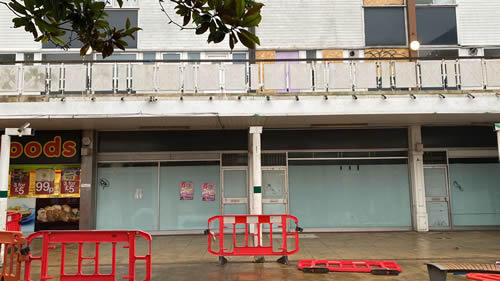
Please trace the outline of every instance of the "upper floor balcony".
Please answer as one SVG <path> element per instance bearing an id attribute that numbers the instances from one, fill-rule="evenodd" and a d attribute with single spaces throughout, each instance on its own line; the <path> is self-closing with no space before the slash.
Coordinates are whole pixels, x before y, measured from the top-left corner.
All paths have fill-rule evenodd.
<path id="1" fill-rule="evenodd" d="M 38 62 L 7 64 L 0 64 L 0 95 L 35 95 L 150 94 L 179 94 L 239 94 L 254 93 L 267 95 L 292 93 L 296 95 L 313 94 L 354 94 L 362 92 L 377 93 L 409 93 L 431 91 L 441 93 L 448 91 L 479 91 L 500 89 L 500 60 L 481 58 L 468 59 L 464 58 L 435 60 L 421 59 L 410 61 L 406 59 L 366 59 L 268 60 L 259 60 L 252 65 L 246 60 L 232 60 L 210 61 L 206 60 L 146 61 L 91 61 Z"/>

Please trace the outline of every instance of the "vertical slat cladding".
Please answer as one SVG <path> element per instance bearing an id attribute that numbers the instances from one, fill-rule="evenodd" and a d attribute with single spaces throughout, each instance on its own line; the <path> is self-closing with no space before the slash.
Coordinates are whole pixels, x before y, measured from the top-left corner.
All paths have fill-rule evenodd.
<path id="1" fill-rule="evenodd" d="M 260 38 L 262 48 L 297 48 L 297 46 L 307 49 L 318 49 L 351 47 L 364 47 L 363 36 L 362 0 L 317 0 L 313 1 L 293 0 L 263 0 L 265 5 L 262 11 L 263 19 L 257 30 L 257 34 Z M 283 7 L 286 7 L 286 13 L 284 12 Z"/>
<path id="2" fill-rule="evenodd" d="M 500 14 L 500 1 L 496 0 L 457 0 L 457 15 L 459 38 L 459 45 L 471 45 L 475 46 L 482 45 L 500 45 L 500 29 L 497 27 L 500 26 L 500 17 L 497 16 Z"/>

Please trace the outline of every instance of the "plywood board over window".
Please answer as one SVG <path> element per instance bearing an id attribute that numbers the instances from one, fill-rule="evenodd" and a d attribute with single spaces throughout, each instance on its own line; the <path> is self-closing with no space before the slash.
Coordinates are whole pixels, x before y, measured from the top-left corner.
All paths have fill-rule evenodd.
<path id="1" fill-rule="evenodd" d="M 325 58 L 343 58 L 343 50 L 323 50 L 322 53 L 322 57 Z M 332 62 L 343 62 L 341 61 L 329 61 Z"/>
<path id="2" fill-rule="evenodd" d="M 366 6 L 376 6 L 393 5 L 404 5 L 404 0 L 364 0 L 363 3 Z"/>
<path id="3" fill-rule="evenodd" d="M 267 51 L 256 51 L 256 59 L 276 59 L 276 52 L 273 50 L 269 50 L 271 51 L 265 50 Z M 276 93 L 276 91 L 274 90 L 267 90 L 261 91 L 259 90 L 256 92 L 261 93 L 270 93 L 268 94 Z M 274 64 L 274 62 L 262 62 L 262 64 Z M 261 70 L 259 67 L 259 76 L 262 76 L 260 72 Z"/>

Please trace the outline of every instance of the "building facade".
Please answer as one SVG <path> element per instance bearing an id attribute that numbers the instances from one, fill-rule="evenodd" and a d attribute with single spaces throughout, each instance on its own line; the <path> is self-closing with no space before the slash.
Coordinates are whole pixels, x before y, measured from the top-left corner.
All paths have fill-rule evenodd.
<path id="1" fill-rule="evenodd" d="M 124 52 L 118 51 L 105 61 L 98 53 L 81 58 L 77 42 L 65 52 L 48 43 L 37 43 L 24 31 L 11 28 L 11 14 L 4 6 L 0 8 L 0 128 L 18 127 L 28 121 L 37 131 L 34 137 L 12 138 L 10 200 L 32 201 L 35 207 L 18 207 L 33 210 L 36 229 L 78 228 L 83 229 L 138 229 L 162 233 L 200 233 L 209 217 L 221 214 L 287 213 L 297 216 L 305 231 L 418 231 L 496 228 L 500 226 L 500 169 L 497 133 L 493 124 L 500 123 L 500 22 L 500 3 L 495 0 L 264 0 L 263 21 L 256 30 L 262 44 L 254 51 L 239 45 L 231 52 L 226 44 L 208 45 L 204 37 L 171 25 L 155 0 L 129 0 L 121 10 L 110 0 L 108 6 L 110 21 L 118 27 L 127 17 L 142 29 Z M 79 157 L 67 162 L 64 156 L 64 137 L 53 148 L 62 152 L 56 157 L 44 157 L 45 143 L 65 134 L 74 135 Z M 55 205 L 74 215 L 51 220 L 47 216 Z M 51 194 L 38 194 L 38 181 L 48 181 L 53 187 Z M 14 183 L 24 181 L 28 187 L 25 194 L 17 194 Z M 417 52 L 408 47 L 415 39 L 422 45 Z M 78 181 L 78 192 L 65 191 L 73 183 Z M 28 161 L 14 160 L 21 151 Z M 167 12 L 175 14 L 167 2 Z"/>

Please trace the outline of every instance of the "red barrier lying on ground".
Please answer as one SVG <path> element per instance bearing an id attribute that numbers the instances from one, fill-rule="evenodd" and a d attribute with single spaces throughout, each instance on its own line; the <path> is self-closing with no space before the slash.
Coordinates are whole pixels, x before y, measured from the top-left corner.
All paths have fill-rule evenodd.
<path id="1" fill-rule="evenodd" d="M 208 236 L 208 252 L 213 255 L 221 257 L 220 262 L 223 264 L 227 262 L 223 256 L 283 256 L 277 261 L 285 264 L 289 263 L 287 257 L 298 252 L 299 248 L 299 237 L 298 233 L 302 230 L 298 226 L 298 221 L 296 217 L 289 215 L 224 215 L 222 216 L 214 216 L 208 220 L 208 228 L 205 232 Z M 237 246 L 236 241 L 237 225 L 244 225 L 244 229 L 245 241 L 244 246 Z M 273 226 L 280 229 L 282 243 L 276 252 L 273 248 L 273 235 L 277 235 L 273 230 Z M 225 247 L 224 242 L 224 229 L 232 228 L 232 251 Z M 269 245 L 261 245 L 263 225 L 268 225 L 269 229 L 270 241 Z M 288 250 L 287 240 L 289 236 L 295 238 L 293 250 Z M 212 248 L 212 239 L 219 239 L 219 250 L 213 250 Z M 294 232 L 287 232 L 287 226 L 290 221 L 296 225 Z M 218 221 L 217 229 L 218 233 L 213 232 L 210 228 L 210 223 Z M 249 245 L 249 238 L 257 237 L 257 245 L 253 246 Z M 250 233 L 249 228 L 250 224 L 255 227 L 255 233 Z"/>
<path id="2" fill-rule="evenodd" d="M 21 264 L 27 256 L 29 249 L 23 248 L 26 241 L 21 232 L 5 231 L 0 231 L 0 246 L 3 250 L 3 262 L 1 276 L 1 280 L 8 281 L 20 281 L 21 275 Z"/>
<path id="3" fill-rule="evenodd" d="M 34 233 L 27 238 L 28 245 L 30 245 L 35 238 L 40 237 L 43 239 L 42 244 L 42 253 L 40 257 L 35 257 L 30 254 L 25 264 L 25 281 L 32 281 L 31 276 L 31 265 L 32 261 L 40 261 L 41 265 L 40 278 L 41 281 L 46 281 L 55 277 L 48 276 L 49 254 L 50 250 L 56 248 L 55 243 L 61 244 L 61 254 L 60 275 L 59 280 L 64 281 L 83 281 L 87 280 L 110 281 L 118 280 L 116 277 L 116 249 L 117 243 L 126 243 L 123 247 L 129 249 L 129 256 L 128 275 L 121 278 L 131 281 L 135 281 L 136 260 L 144 260 L 146 263 L 146 277 L 143 281 L 149 281 L 151 277 L 151 235 L 145 232 L 139 231 L 43 231 Z M 101 243 L 112 243 L 112 270 L 111 274 L 101 274 L 99 271 L 99 256 Z M 78 265 L 76 274 L 65 274 L 66 247 L 68 243 L 78 243 Z M 144 256 L 136 256 L 136 237 L 142 237 L 148 242 L 149 246 L 148 253 Z M 85 260 L 94 260 L 94 274 L 84 274 L 82 271 L 82 262 Z M 87 243 L 95 244 L 95 257 L 83 257 L 83 245 Z"/>
<path id="4" fill-rule="evenodd" d="M 465 276 L 468 278 L 468 279 L 481 281 L 500 281 L 500 274 L 493 274 L 475 273 L 470 273 Z"/>
<path id="5" fill-rule="evenodd" d="M 371 273 L 377 275 L 397 275 L 401 272 L 401 268 L 396 262 L 392 261 L 351 261 L 329 260 L 300 260 L 298 264 L 298 269 L 304 272 L 309 273 L 317 273 L 340 272 L 350 272 Z"/>

